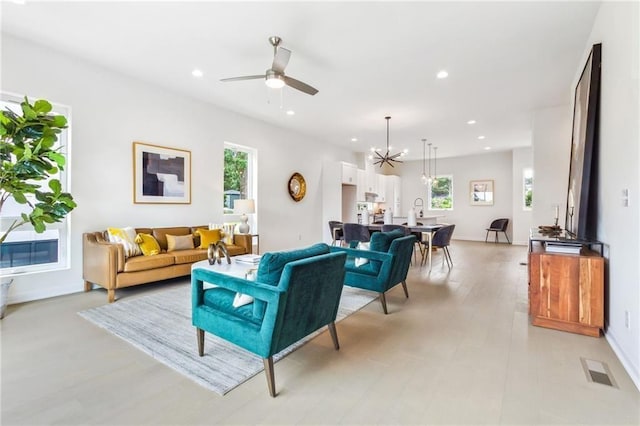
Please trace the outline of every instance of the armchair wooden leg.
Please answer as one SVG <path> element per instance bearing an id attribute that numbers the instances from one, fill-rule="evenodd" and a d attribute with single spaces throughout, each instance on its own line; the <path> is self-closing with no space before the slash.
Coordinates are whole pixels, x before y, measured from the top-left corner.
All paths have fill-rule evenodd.
<path id="1" fill-rule="evenodd" d="M 115 300 L 115 289 L 109 289 L 107 290 L 108 296 L 108 303 L 113 303 Z"/>
<path id="2" fill-rule="evenodd" d="M 196 328 L 197 334 L 198 355 L 202 357 L 204 354 L 204 330 L 200 329 L 201 328 Z"/>
<path id="3" fill-rule="evenodd" d="M 332 322 L 328 324 L 328 326 L 330 333 L 334 346 L 334 347 L 337 351 L 340 348 L 336 329 L 335 324 L 335 322 Z"/>
<path id="4" fill-rule="evenodd" d="M 386 300 L 385 294 L 384 293 L 380 293 L 380 299 L 382 306 L 384 314 L 388 314 Z"/>
<path id="5" fill-rule="evenodd" d="M 487 230 L 485 238 L 485 243 L 487 243 L 489 231 Z"/>
<path id="6" fill-rule="evenodd" d="M 406 286 L 406 281 L 402 281 L 402 285 L 406 298 L 410 297 L 409 296 L 408 293 L 407 284 Z"/>
<path id="7" fill-rule="evenodd" d="M 88 281 L 84 281 L 84 292 L 88 292 L 92 290 L 93 288 L 93 287 L 92 283 Z"/>
<path id="8" fill-rule="evenodd" d="M 269 393 L 271 397 L 276 397 L 275 388 L 274 368 L 273 365 L 273 356 L 263 359 L 263 360 Z"/>

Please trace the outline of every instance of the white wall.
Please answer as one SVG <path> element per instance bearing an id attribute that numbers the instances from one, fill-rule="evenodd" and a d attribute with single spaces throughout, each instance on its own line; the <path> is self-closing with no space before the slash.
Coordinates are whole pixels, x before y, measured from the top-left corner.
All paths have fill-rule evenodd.
<path id="1" fill-rule="evenodd" d="M 523 172 L 525 168 L 533 168 L 533 152 L 532 148 L 521 148 L 512 150 L 513 182 L 512 194 L 513 198 L 513 244 L 528 244 L 529 230 L 533 226 L 532 217 L 532 210 L 524 210 L 524 199 Z M 536 182 L 534 175 L 533 198 L 535 200 L 537 192 Z"/>
<path id="2" fill-rule="evenodd" d="M 471 156 L 437 159 L 437 174 L 442 175 L 453 175 L 453 211 L 441 211 L 446 216 L 438 221 L 456 224 L 456 228 L 453 235 L 454 239 L 485 241 L 486 230 L 493 219 L 503 217 L 512 219 L 513 203 L 513 195 L 512 158 L 511 151 L 504 151 Z M 402 179 L 402 216 L 406 216 L 408 209 L 412 207 L 416 198 L 422 198 L 427 206 L 427 196 L 426 187 L 421 183 L 422 167 L 422 160 L 418 161 L 408 161 L 395 167 L 395 171 Z M 470 187 L 470 180 L 494 180 L 494 206 L 472 206 L 469 201 Z M 440 211 L 429 211 L 425 209 L 425 215 L 429 215 Z M 512 223 L 510 223 L 508 233 L 510 239 L 512 232 Z M 502 242 L 505 237 L 500 233 Z"/>
<path id="3" fill-rule="evenodd" d="M 602 48 L 600 123 L 600 134 L 598 218 L 597 238 L 605 243 L 607 267 L 605 319 L 606 323 L 606 337 L 636 384 L 640 389 L 640 200 L 639 186 L 640 152 L 639 146 L 640 98 L 639 94 L 640 60 L 640 4 L 636 2 L 604 2 L 601 6 L 585 49 L 581 63 L 577 65 L 574 86 L 578 79 L 592 45 L 601 41 Z M 629 189 L 630 207 L 624 207 L 621 199 L 622 189 Z M 625 311 L 630 313 L 630 328 L 625 327 Z"/>
<path id="4" fill-rule="evenodd" d="M 564 228 L 568 182 L 571 141 L 571 108 L 569 104 L 535 111 L 532 136 L 534 178 L 534 188 L 532 218 L 533 225 L 553 225 L 555 217 L 555 205 L 559 206 L 559 225 Z"/>
<path id="5" fill-rule="evenodd" d="M 291 248 L 320 241 L 326 224 L 322 220 L 321 166 L 324 159 L 353 161 L 353 154 L 318 140 L 266 124 L 204 103 L 179 96 L 141 81 L 117 74 L 91 64 L 3 34 L 2 43 L 2 90 L 36 98 L 43 98 L 72 107 L 72 142 L 71 191 L 79 206 L 71 215 L 71 270 L 21 276 L 15 279 L 9 295 L 9 303 L 24 301 L 81 291 L 83 287 L 81 236 L 83 232 L 101 230 L 109 226 L 156 226 L 195 225 L 223 221 L 222 197 L 223 187 L 223 142 L 227 141 L 256 148 L 258 152 L 259 189 L 257 198 L 261 251 Z M 134 205 L 132 201 L 132 141 L 139 141 L 190 150 L 192 155 L 192 203 L 188 205 Z M 288 196 L 287 183 L 290 176 L 295 171 L 302 173 L 307 183 L 307 196 L 297 204 Z"/>

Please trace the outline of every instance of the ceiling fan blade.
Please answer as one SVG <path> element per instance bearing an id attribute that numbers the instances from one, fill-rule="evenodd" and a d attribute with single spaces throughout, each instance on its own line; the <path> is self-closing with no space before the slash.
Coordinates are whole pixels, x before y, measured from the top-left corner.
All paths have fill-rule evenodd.
<path id="1" fill-rule="evenodd" d="M 310 95 L 315 95 L 318 91 L 318 90 L 307 84 L 293 78 L 285 76 L 283 76 L 285 84 L 293 88 L 301 91 Z"/>
<path id="2" fill-rule="evenodd" d="M 283 73 L 285 68 L 289 62 L 291 51 L 287 49 L 282 47 L 278 47 L 274 56 L 273 64 L 272 65 L 272 69 L 280 73 Z"/>
<path id="3" fill-rule="evenodd" d="M 221 79 L 220 81 L 224 82 L 237 81 L 247 80 L 256 79 L 265 79 L 265 75 L 253 75 L 251 76 L 246 76 L 236 77 Z"/>

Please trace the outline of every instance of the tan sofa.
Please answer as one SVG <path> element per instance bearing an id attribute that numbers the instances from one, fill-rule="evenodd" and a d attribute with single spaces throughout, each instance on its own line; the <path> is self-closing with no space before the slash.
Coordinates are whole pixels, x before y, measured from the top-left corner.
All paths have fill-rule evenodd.
<path id="1" fill-rule="evenodd" d="M 207 226 L 190 227 L 136 228 L 137 233 L 145 233 L 153 235 L 158 242 L 162 250 L 160 254 L 149 256 L 133 256 L 125 259 L 124 249 L 121 244 L 109 242 L 106 231 L 83 233 L 83 275 L 85 291 L 90 291 L 94 284 L 104 287 L 107 291 L 109 304 L 115 301 L 115 289 L 183 276 L 190 275 L 192 263 L 207 259 L 207 250 L 198 248 L 200 244 L 200 237 L 193 233 L 198 229 L 208 229 Z M 252 236 L 247 234 L 234 234 L 233 239 L 233 244 L 227 244 L 228 253 L 232 256 L 252 253 Z M 195 249 L 167 252 L 167 234 L 176 236 L 193 235 Z"/>

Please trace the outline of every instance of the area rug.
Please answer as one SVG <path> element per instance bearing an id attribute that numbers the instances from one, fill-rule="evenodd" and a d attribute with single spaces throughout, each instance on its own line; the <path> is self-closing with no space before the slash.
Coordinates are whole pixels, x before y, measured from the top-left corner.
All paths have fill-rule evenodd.
<path id="1" fill-rule="evenodd" d="M 130 300 L 121 301 L 79 312 L 80 316 L 121 338 L 164 364 L 181 373 L 204 387 L 217 393 L 223 395 L 257 374 L 263 371 L 263 362 L 261 358 L 212 335 L 205 332 L 205 356 L 199 357 L 197 351 L 196 332 L 191 322 L 191 287 L 187 284 L 179 287 Z M 356 312 L 376 298 L 375 293 L 344 286 L 337 316 L 339 321 Z M 274 361 L 278 361 L 301 346 L 326 329 L 326 327 L 273 356 Z"/>

